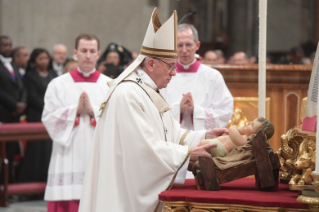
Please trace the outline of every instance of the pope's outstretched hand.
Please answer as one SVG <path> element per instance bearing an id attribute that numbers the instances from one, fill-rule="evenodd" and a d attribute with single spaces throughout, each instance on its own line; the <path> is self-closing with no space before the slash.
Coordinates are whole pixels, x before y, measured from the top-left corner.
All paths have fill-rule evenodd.
<path id="1" fill-rule="evenodd" d="M 216 128 L 206 131 L 205 139 L 213 139 L 218 137 L 224 134 L 224 133 L 228 134 L 228 129 L 226 128 Z"/>
<path id="2" fill-rule="evenodd" d="M 193 163 L 197 161 L 199 156 L 204 156 L 211 157 L 211 156 L 210 152 L 209 154 L 210 148 L 215 147 L 218 145 L 215 143 L 210 143 L 212 144 L 208 144 L 201 146 L 198 145 L 200 144 L 193 146 L 192 147 L 192 148 L 190 156 L 190 162 Z"/>

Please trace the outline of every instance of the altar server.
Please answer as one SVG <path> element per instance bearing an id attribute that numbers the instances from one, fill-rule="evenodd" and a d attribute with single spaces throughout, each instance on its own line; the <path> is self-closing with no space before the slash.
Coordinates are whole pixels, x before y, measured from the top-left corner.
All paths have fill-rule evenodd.
<path id="1" fill-rule="evenodd" d="M 162 211 L 162 207 L 158 202 L 158 193 L 170 188 L 175 183 L 184 183 L 187 168 L 189 161 L 196 161 L 199 155 L 207 155 L 206 149 L 213 147 L 209 145 L 198 147 L 198 143 L 202 138 L 215 137 L 227 131 L 226 129 L 216 129 L 207 131 L 191 132 L 182 129 L 177 122 L 173 119 L 169 110 L 169 106 L 159 93 L 158 89 L 165 88 L 175 74 L 175 65 L 177 56 L 176 43 L 176 36 L 177 16 L 175 11 L 165 23 L 161 25 L 156 8 L 153 12 L 139 56 L 123 73 L 110 84 L 110 89 L 101 108 L 102 113 L 96 129 L 93 150 L 85 177 L 85 181 L 80 204 L 80 212 L 89 212 L 121 211 L 139 212 Z M 142 63 L 143 68 L 137 68 Z"/>
<path id="2" fill-rule="evenodd" d="M 206 130 L 218 127 L 225 127 L 228 123 L 233 113 L 233 98 L 226 85 L 220 72 L 200 63 L 195 57 L 195 52 L 199 49 L 200 45 L 196 28 L 192 25 L 186 24 L 182 24 L 178 26 L 177 39 L 177 49 L 178 57 L 176 75 L 171 81 L 167 88 L 161 90 L 161 92 L 172 109 L 171 111 L 174 119 L 181 123 L 181 127 L 190 130 Z"/>
<path id="3" fill-rule="evenodd" d="M 52 80 L 47 89 L 45 96 L 45 105 L 42 120 L 49 134 L 53 141 L 53 149 L 49 168 L 47 185 L 45 192 L 45 198 L 48 202 L 48 212 L 73 212 L 78 211 L 79 200 L 81 196 L 84 174 L 93 142 L 93 138 L 99 107 L 103 101 L 102 97 L 106 95 L 108 89 L 107 82 L 111 79 L 94 69 L 100 53 L 99 48 L 99 41 L 96 36 L 88 34 L 82 34 L 77 37 L 74 53 L 78 60 L 78 68 L 72 71 Z"/>

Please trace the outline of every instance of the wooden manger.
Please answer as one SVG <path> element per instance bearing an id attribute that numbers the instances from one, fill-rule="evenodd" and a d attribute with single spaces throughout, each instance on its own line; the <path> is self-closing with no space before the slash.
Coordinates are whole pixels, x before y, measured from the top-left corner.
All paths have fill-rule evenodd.
<path id="1" fill-rule="evenodd" d="M 219 190 L 221 184 L 242 178 L 252 175 L 255 175 L 256 183 L 256 187 L 261 190 L 268 190 L 273 191 L 278 190 L 278 183 L 280 163 L 277 154 L 275 154 L 271 148 L 268 148 L 267 141 L 263 131 L 259 131 L 254 138 L 252 142 L 252 151 L 254 156 L 252 160 L 248 162 L 223 170 L 217 168 L 212 157 L 200 156 L 197 162 L 193 164 L 192 171 L 195 177 L 196 182 L 198 190 Z"/>

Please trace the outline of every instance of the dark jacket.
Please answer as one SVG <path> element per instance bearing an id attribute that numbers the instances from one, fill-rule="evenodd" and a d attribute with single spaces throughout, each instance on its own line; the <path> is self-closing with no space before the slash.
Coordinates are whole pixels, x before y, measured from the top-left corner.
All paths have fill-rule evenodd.
<path id="1" fill-rule="evenodd" d="M 13 116 L 11 113 L 16 110 L 17 104 L 19 102 L 26 102 L 26 92 L 23 85 L 22 80 L 19 73 L 18 68 L 16 65 L 12 64 L 16 78 L 14 80 L 10 73 L 1 61 L 0 62 L 0 122 L 7 123 L 19 122 L 21 117 L 17 116 Z"/>
<path id="2" fill-rule="evenodd" d="M 48 78 L 44 78 L 40 76 L 36 70 L 29 70 L 31 71 L 27 71 L 23 78 L 23 82 L 25 87 L 27 91 L 27 106 L 28 104 L 26 111 L 27 121 L 30 122 L 41 122 L 41 118 L 44 106 L 44 97 L 48 84 L 53 78 L 57 77 L 56 71 L 52 70 L 48 70 Z"/>

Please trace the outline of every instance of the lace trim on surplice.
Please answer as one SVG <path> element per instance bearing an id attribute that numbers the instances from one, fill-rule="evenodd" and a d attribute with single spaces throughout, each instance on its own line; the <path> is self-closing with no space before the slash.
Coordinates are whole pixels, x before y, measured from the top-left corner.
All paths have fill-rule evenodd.
<path id="1" fill-rule="evenodd" d="M 84 173 L 85 172 L 73 172 L 69 173 L 63 173 L 49 174 L 48 179 L 48 186 L 55 186 L 74 185 L 83 185 Z"/>

